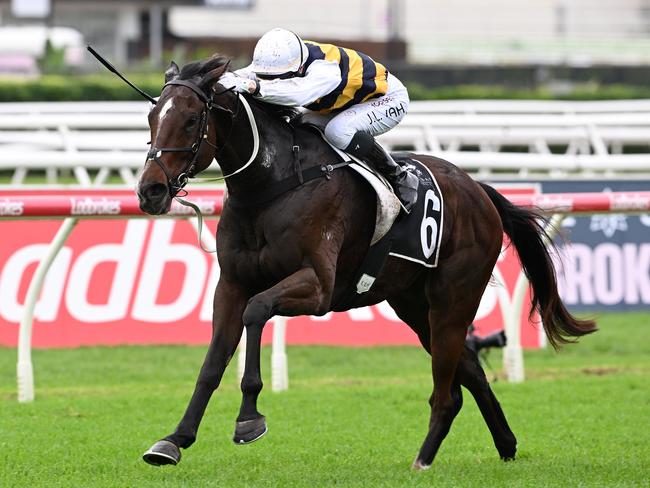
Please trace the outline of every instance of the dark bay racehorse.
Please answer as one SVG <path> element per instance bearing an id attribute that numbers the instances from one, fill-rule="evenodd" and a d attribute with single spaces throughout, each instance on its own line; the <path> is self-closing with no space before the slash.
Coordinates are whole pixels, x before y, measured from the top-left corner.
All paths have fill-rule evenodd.
<path id="1" fill-rule="evenodd" d="M 194 441 L 206 407 L 236 349 L 245 326 L 247 333 L 245 372 L 241 384 L 243 398 L 234 436 L 235 443 L 250 443 L 266 433 L 265 419 L 257 410 L 257 400 L 262 387 L 260 372 L 260 342 L 263 326 L 272 316 L 322 315 L 330 311 L 345 310 L 345 296 L 368 249 L 374 227 L 376 202 L 374 192 L 355 173 L 344 168 L 300 184 L 296 175 L 298 164 L 303 170 L 337 162 L 334 152 L 313 132 L 299 125 L 293 126 L 282 116 L 286 109 L 265 104 L 246 96 L 246 100 L 219 85 L 219 78 L 227 68 L 227 59 L 215 57 L 179 68 L 173 63 L 165 74 L 166 83 L 156 106 L 149 115 L 152 146 L 139 182 L 138 193 L 141 209 L 151 214 L 164 214 L 187 179 L 204 170 L 216 156 L 227 180 L 228 195 L 218 227 L 218 255 L 221 273 L 215 294 L 212 339 L 188 407 L 175 431 L 145 453 L 144 460 L 152 464 L 176 464 L 180 459 L 180 448 L 188 448 Z M 594 322 L 577 320 L 568 313 L 558 295 L 553 265 L 543 241 L 544 232 L 535 213 L 516 207 L 489 186 L 477 183 L 450 162 L 422 155 L 416 157 L 428 166 L 436 177 L 446 204 L 438 267 L 431 269 L 389 256 L 374 286 L 357 307 L 387 300 L 402 320 L 413 329 L 432 358 L 433 392 L 430 398 L 431 412 L 428 433 L 412 467 L 419 470 L 429 467 L 462 404 L 461 384 L 471 392 L 490 430 L 499 455 L 505 460 L 515 458 L 516 440 L 474 354 L 465 347 L 466 335 L 499 254 L 504 230 L 514 244 L 533 289 L 533 307 L 539 311 L 549 341 L 555 346 L 596 330 Z M 295 186 L 279 188 L 289 180 L 295 179 Z"/>

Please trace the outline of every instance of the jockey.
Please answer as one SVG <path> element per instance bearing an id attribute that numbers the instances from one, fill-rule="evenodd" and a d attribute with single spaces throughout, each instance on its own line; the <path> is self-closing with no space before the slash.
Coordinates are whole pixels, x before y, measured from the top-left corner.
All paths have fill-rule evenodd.
<path id="1" fill-rule="evenodd" d="M 364 54 L 350 49 L 303 40 L 293 32 L 277 28 L 264 34 L 256 44 L 251 65 L 232 73 L 225 73 L 220 80 L 221 85 L 234 88 L 238 92 L 249 93 L 263 101 L 279 105 L 307 108 L 302 121 L 313 123 L 323 129 L 325 137 L 334 146 L 369 162 L 390 182 L 407 212 L 411 209 L 417 198 L 418 177 L 399 166 L 373 137 L 384 133 L 396 126 L 406 114 L 409 104 L 408 93 L 403 84 L 383 66 Z"/>

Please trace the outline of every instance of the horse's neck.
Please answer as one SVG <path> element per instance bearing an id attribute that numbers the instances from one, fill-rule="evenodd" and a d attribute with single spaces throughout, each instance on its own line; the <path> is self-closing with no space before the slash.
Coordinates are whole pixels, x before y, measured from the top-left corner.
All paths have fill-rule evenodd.
<path id="1" fill-rule="evenodd" d="M 287 124 L 282 123 L 251 104 L 259 138 L 259 150 L 254 160 L 246 169 L 226 180 L 229 193 L 233 195 L 242 195 L 250 194 L 268 187 L 268 186 L 289 176 L 293 170 L 293 129 Z M 241 115 L 235 120 L 231 134 L 240 134 L 239 138 L 232 136 L 224 151 L 222 166 L 225 174 L 233 173 L 243 166 L 249 159 L 253 151 L 253 134 L 250 122 L 242 108 Z"/>

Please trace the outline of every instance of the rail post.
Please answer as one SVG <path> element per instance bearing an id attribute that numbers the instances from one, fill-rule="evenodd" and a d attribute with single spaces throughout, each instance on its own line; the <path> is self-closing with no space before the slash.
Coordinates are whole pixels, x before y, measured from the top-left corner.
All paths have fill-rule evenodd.
<path id="1" fill-rule="evenodd" d="M 507 343 L 503 350 L 503 359 L 504 367 L 508 381 L 514 383 L 519 382 L 523 382 L 525 378 L 523 352 L 520 335 L 521 323 L 521 314 L 529 282 L 522 269 L 519 275 L 514 289 L 507 313 L 504 313 L 505 329 L 507 339 Z M 548 246 L 557 233 L 565 214 L 555 213 L 545 227 L 544 245 Z"/>
<path id="2" fill-rule="evenodd" d="M 285 344 L 286 344 L 285 336 L 286 336 L 287 317 L 275 316 L 273 324 L 273 340 L 271 360 L 272 372 L 272 391 L 277 392 L 288 390 L 288 362 Z"/>
<path id="3" fill-rule="evenodd" d="M 39 263 L 34 276 L 30 283 L 27 293 L 24 312 L 20 324 L 17 353 L 18 357 L 17 367 L 18 402 L 23 403 L 34 401 L 34 382 L 33 367 L 31 357 L 31 342 L 33 321 L 36 304 L 43 286 L 44 280 L 51 265 L 77 222 L 77 218 L 69 217 L 64 220 L 48 249 L 47 253 Z"/>

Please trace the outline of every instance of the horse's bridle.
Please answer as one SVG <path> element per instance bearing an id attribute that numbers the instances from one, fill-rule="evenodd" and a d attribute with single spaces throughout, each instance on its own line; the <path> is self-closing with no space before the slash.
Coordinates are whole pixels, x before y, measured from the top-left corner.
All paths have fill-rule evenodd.
<path id="1" fill-rule="evenodd" d="M 182 80 L 174 79 L 165 83 L 161 92 L 168 86 L 173 85 L 177 85 L 184 86 L 192 90 L 199 98 L 203 102 L 204 106 L 200 116 L 200 123 L 197 138 L 191 146 L 181 147 L 157 147 L 152 144 L 147 154 L 147 161 L 152 160 L 160 167 L 167 179 L 167 184 L 169 193 L 172 198 L 177 195 L 194 175 L 198 158 L 204 142 L 208 145 L 215 149 L 215 158 L 225 146 L 225 144 L 220 148 L 208 140 L 208 121 L 210 113 L 213 108 L 217 108 L 230 114 L 230 129 L 224 141 L 227 141 L 233 128 L 235 115 L 231 110 L 215 103 L 199 86 L 188 80 Z M 170 152 L 188 152 L 192 154 L 192 158 L 185 166 L 176 178 L 172 178 L 168 169 L 160 158 L 165 153 Z M 220 93 L 221 94 L 232 89 L 227 89 Z M 237 114 L 239 111 L 239 105 L 238 103 Z"/>

